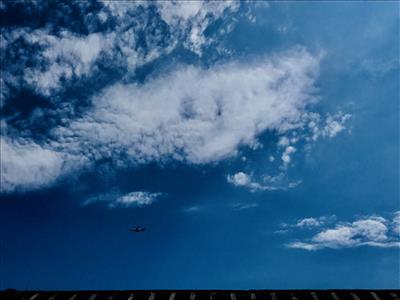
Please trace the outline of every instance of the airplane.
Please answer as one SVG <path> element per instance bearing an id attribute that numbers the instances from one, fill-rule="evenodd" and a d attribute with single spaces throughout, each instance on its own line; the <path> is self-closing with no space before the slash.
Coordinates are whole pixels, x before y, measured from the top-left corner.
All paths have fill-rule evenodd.
<path id="1" fill-rule="evenodd" d="M 134 232 L 138 232 L 145 231 L 146 229 L 145 227 L 141 227 L 137 226 L 138 227 L 131 228 L 128 230 Z"/>

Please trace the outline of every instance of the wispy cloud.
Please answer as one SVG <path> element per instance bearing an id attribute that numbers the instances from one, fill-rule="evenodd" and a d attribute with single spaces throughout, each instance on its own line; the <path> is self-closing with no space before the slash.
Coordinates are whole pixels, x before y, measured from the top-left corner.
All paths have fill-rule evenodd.
<path id="1" fill-rule="evenodd" d="M 240 3 L 236 1 L 198 1 L 194 2 L 166 1 L 105 1 L 90 9 L 90 3 L 79 2 L 66 4 L 51 7 L 44 2 L 34 2 L 26 3 L 25 8 L 33 16 L 40 18 L 40 14 L 46 11 L 56 15 L 68 15 L 73 11 L 80 11 L 73 16 L 69 16 L 72 21 L 82 18 L 80 26 L 82 33 L 72 31 L 68 23 L 50 24 L 42 28 L 16 27 L 4 27 L 2 31 L 1 46 L 1 57 L 4 64 L 2 75 L 2 90 L 0 94 L 0 104 L 5 102 L 10 95 L 10 90 L 17 90 L 25 86 L 47 96 L 53 96 L 68 86 L 79 85 L 80 79 L 97 75 L 104 69 L 114 69 L 119 73 L 134 73 L 136 68 L 167 54 L 180 45 L 201 56 L 204 47 L 218 43 L 218 37 L 224 34 L 224 30 L 218 30 L 216 36 L 205 38 L 204 31 L 217 20 L 224 19 L 223 25 L 231 28 L 234 24 L 233 18 L 225 18 L 226 14 L 231 16 L 239 11 Z M 12 3 L 5 2 L 4 11 Z M 137 37 L 144 36 L 144 42 Z M 18 55 L 18 60 L 13 59 Z"/>
<path id="2" fill-rule="evenodd" d="M 188 213 L 193 213 L 198 212 L 203 209 L 202 208 L 202 207 L 198 205 L 192 205 L 194 206 L 185 207 L 183 210 L 183 212 Z"/>
<path id="3" fill-rule="evenodd" d="M 400 247 L 400 238 L 398 230 L 398 220 L 399 212 L 396 212 L 394 217 L 392 220 L 377 216 L 372 216 L 361 218 L 352 222 L 342 222 L 338 223 L 332 227 L 325 227 L 323 223 L 319 222 L 315 219 L 302 219 L 307 221 L 308 224 L 318 225 L 317 228 L 323 227 L 319 231 L 310 238 L 291 242 L 285 245 L 287 248 L 295 248 L 307 250 L 318 250 L 326 248 L 336 249 L 345 248 L 351 248 L 363 246 L 367 246 L 383 248 Z"/>
<path id="4" fill-rule="evenodd" d="M 147 206 L 152 204 L 165 194 L 161 193 L 152 193 L 145 191 L 135 191 L 122 195 L 116 192 L 106 193 L 108 194 L 102 194 L 91 197 L 85 201 L 83 205 L 88 205 L 97 202 L 105 202 L 109 208 L 127 208 L 142 207 Z"/>
<path id="5" fill-rule="evenodd" d="M 234 210 L 238 210 L 238 211 L 251 209 L 255 208 L 259 206 L 258 203 L 254 203 L 255 202 L 251 203 L 236 203 L 232 205 L 232 206 Z"/>

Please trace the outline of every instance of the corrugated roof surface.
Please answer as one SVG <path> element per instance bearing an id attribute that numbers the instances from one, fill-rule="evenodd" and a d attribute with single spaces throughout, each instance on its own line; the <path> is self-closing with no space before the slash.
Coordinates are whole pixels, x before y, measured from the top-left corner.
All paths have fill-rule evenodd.
<path id="1" fill-rule="evenodd" d="M 247 291 L 237 290 L 195 290 L 191 291 L 181 290 L 158 290 L 146 291 L 142 290 L 122 291 L 23 291 L 7 290 L 0 293 L 1 300 L 12 300 L 17 299 L 22 300 L 287 300 L 351 300 L 400 300 L 400 290 L 251 290 Z"/>

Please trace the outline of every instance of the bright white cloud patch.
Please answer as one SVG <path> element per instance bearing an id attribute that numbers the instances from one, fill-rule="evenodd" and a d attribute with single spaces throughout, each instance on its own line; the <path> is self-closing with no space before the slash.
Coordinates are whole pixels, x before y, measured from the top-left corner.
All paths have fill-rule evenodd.
<path id="1" fill-rule="evenodd" d="M 259 182 L 255 181 L 250 175 L 243 172 L 238 172 L 234 174 L 227 176 L 227 182 L 233 184 L 234 186 L 246 188 L 253 192 L 258 191 L 263 191 L 284 190 L 295 187 L 301 182 L 297 181 L 292 182 L 288 181 L 287 177 L 283 172 L 275 176 L 271 176 L 267 175 L 263 176 Z"/>
<path id="2" fill-rule="evenodd" d="M 372 216 L 371 217 L 363 218 L 350 223 L 339 223 L 332 228 L 323 228 L 312 237 L 301 241 L 297 241 L 286 244 L 287 247 L 292 248 L 297 248 L 307 250 L 317 250 L 325 248 L 339 249 L 340 248 L 350 248 L 362 246 L 369 246 L 383 248 L 400 247 L 400 237 L 395 228 L 391 229 L 389 225 L 391 221 L 382 217 Z M 397 222 L 395 217 L 393 223 Z M 396 216 L 398 215 L 397 211 Z"/>
<path id="3" fill-rule="evenodd" d="M 39 45 L 45 49 L 41 54 L 40 63 L 45 67 L 39 68 L 28 68 L 25 73 L 24 79 L 28 85 L 35 87 L 36 90 L 46 95 L 50 95 L 53 89 L 60 88 L 61 80 L 69 80 L 74 77 L 79 78 L 90 74 L 95 62 L 98 58 L 101 51 L 106 45 L 106 41 L 101 34 L 91 34 L 87 36 L 78 36 L 66 31 L 61 33 L 60 37 L 54 36 L 42 30 L 37 30 L 30 33 L 24 33 L 26 39 L 29 43 Z"/>
<path id="4" fill-rule="evenodd" d="M 1 192 L 8 192 L 13 191 L 18 188 L 29 189 L 34 189 L 49 185 L 53 182 L 61 175 L 63 162 L 60 154 L 51 150 L 46 149 L 35 143 L 26 140 L 20 139 L 13 141 L 9 139 L 0 137 L 0 166 L 1 164 L 0 180 Z"/>
<path id="5" fill-rule="evenodd" d="M 152 193 L 140 191 L 136 192 L 132 192 L 122 196 L 118 197 L 116 200 L 109 203 L 109 207 L 113 208 L 120 207 L 124 208 L 131 207 L 141 207 L 146 206 L 151 204 L 157 200 L 157 198 L 161 196 L 161 193 Z"/>
<path id="6" fill-rule="evenodd" d="M 313 113 L 308 114 L 307 118 L 308 118 L 307 124 L 310 131 L 311 135 L 306 137 L 306 139 L 315 141 L 320 138 L 332 138 L 334 137 L 346 129 L 346 124 L 351 118 L 351 114 L 346 114 L 340 111 L 333 115 L 329 114 L 326 116 L 325 120 L 321 120 L 321 116 L 319 114 Z"/>
<path id="7" fill-rule="evenodd" d="M 291 161 L 291 155 L 296 152 L 296 148 L 292 146 L 288 146 L 282 154 L 281 158 L 283 163 L 283 166 L 281 166 L 285 169 L 287 168 Z"/>
<path id="8" fill-rule="evenodd" d="M 237 173 L 232 175 L 228 175 L 227 177 L 227 181 L 235 186 L 248 188 L 253 191 L 263 189 L 261 185 L 259 183 L 253 182 L 249 175 L 243 172 L 239 172 Z"/>
<path id="9" fill-rule="evenodd" d="M 301 227 L 318 227 L 322 225 L 323 223 L 323 221 L 319 219 L 313 218 L 304 218 L 306 219 L 302 219 L 297 222 L 296 226 Z"/>

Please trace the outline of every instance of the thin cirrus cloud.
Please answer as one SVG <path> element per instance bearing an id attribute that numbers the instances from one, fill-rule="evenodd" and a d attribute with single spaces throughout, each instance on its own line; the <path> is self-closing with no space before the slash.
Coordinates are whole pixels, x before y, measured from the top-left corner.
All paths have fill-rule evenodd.
<path id="1" fill-rule="evenodd" d="M 307 112 L 307 107 L 316 101 L 314 83 L 319 73 L 320 55 L 312 55 L 303 48 L 298 47 L 272 57 L 261 58 L 251 63 L 232 62 L 204 69 L 192 66 L 181 66 L 142 84 L 124 84 L 118 83 L 103 90 L 92 98 L 92 106 L 80 117 L 61 117 L 64 124 L 49 131 L 46 141 L 40 143 L 26 137 L 8 136 L 3 137 L 7 142 L 8 154 L 1 156 L 1 171 L 2 191 L 6 192 L 27 188 L 36 188 L 53 182 L 73 169 L 89 166 L 99 159 L 112 159 L 119 165 L 134 165 L 157 161 L 179 160 L 192 164 L 201 164 L 215 162 L 237 154 L 238 147 L 254 144 L 259 134 L 267 130 L 277 130 L 281 132 L 302 126 L 304 122 L 302 118 Z M 37 155 L 42 154 L 36 165 L 12 165 L 16 160 L 30 160 L 32 155 L 30 148 L 35 148 Z M 48 174 L 41 179 L 27 178 L 32 169 Z"/>
<path id="2" fill-rule="evenodd" d="M 319 219 L 309 218 L 301 220 L 294 227 L 302 229 L 307 226 L 310 230 L 310 225 L 318 230 L 312 237 L 298 240 L 285 244 L 286 247 L 306 250 L 311 251 L 319 250 L 328 248 L 332 249 L 353 248 L 362 246 L 366 246 L 382 248 L 387 248 L 400 247 L 399 220 L 400 212 L 394 212 L 392 219 L 379 216 L 371 216 L 358 219 L 352 222 L 341 222 L 328 226 L 324 219 Z M 283 226 L 287 228 L 289 226 Z"/>
<path id="3" fill-rule="evenodd" d="M 135 191 L 125 194 L 121 194 L 117 192 L 113 192 L 102 194 L 97 195 L 89 198 L 83 203 L 84 206 L 99 202 L 100 203 L 106 203 L 108 208 L 138 208 L 151 205 L 165 195 L 159 192 L 157 193 L 153 193 L 145 191 Z"/>

